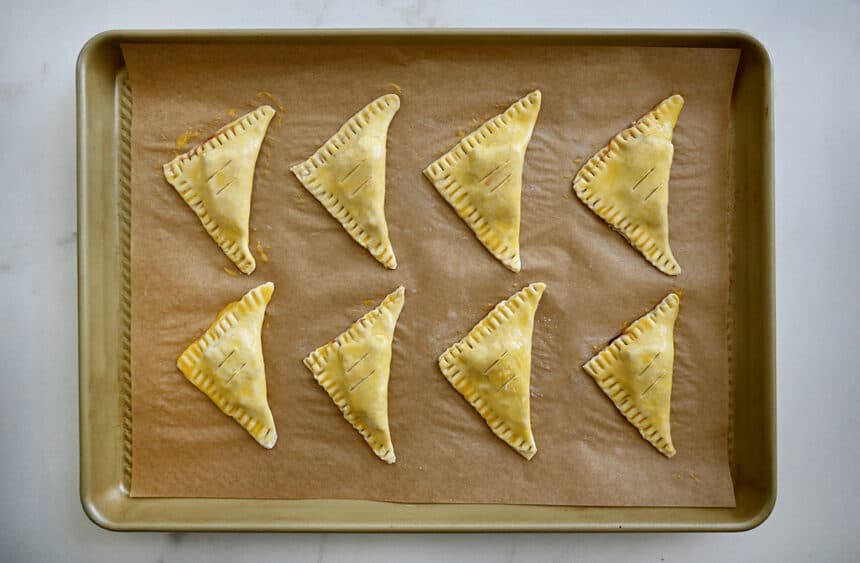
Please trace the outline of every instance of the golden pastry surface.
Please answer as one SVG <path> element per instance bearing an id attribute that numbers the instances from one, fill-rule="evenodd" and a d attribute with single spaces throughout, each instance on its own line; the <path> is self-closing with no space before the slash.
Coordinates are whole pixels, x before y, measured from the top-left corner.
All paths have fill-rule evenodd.
<path id="1" fill-rule="evenodd" d="M 522 176 L 525 154 L 539 113 L 541 102 L 541 91 L 534 91 L 516 102 L 502 113 L 492 118 L 461 140 L 456 146 L 425 169 L 424 173 L 444 199 L 452 206 L 458 215 L 473 231 L 482 244 L 501 262 L 512 271 L 519 272 L 521 268 L 519 241 L 521 208 Z"/>
<path id="2" fill-rule="evenodd" d="M 673 95 L 662 102 L 633 125 L 618 134 L 580 169 L 573 180 L 572 187 L 578 198 L 644 255 L 647 260 L 665 274 L 678 275 L 682 271 L 670 248 L 668 212 L 670 172 L 674 150 L 671 137 L 685 100 L 679 95 Z"/>
<path id="3" fill-rule="evenodd" d="M 237 302 L 230 303 L 221 311 L 202 337 L 190 345 L 177 359 L 177 366 L 186 378 L 205 394 L 226 414 L 232 417 L 265 448 L 271 449 L 277 441 L 277 434 L 267 398 L 266 378 L 261 339 L 261 331 L 266 308 L 274 289 L 273 283 L 265 283 L 251 290 Z"/>
<path id="4" fill-rule="evenodd" d="M 253 181 L 257 158 L 269 124 L 275 112 L 270 106 L 264 105 L 226 125 L 206 141 L 189 151 L 177 157 L 163 166 L 164 176 L 197 215 L 208 233 L 241 271 L 246 274 L 252 273 L 257 265 L 249 247 L 249 223 Z"/>
<path id="5" fill-rule="evenodd" d="M 395 270 L 397 263 L 390 240 L 384 211 L 387 131 L 400 106 L 400 98 L 393 93 L 376 99 L 349 119 L 336 134 L 332 137 L 309 158 L 291 169 L 302 184 L 341 224 L 353 239 L 387 268 Z"/>
<path id="6" fill-rule="evenodd" d="M 680 299 L 675 293 L 670 293 L 657 307 L 636 321 L 584 366 L 584 370 L 593 378 L 621 412 L 655 448 L 668 457 L 674 456 L 676 451 L 672 442 L 670 427 L 670 414 L 674 353 L 673 335 L 675 322 L 679 313 Z"/>
<path id="7" fill-rule="evenodd" d="M 363 316 L 332 341 L 314 351 L 304 359 L 304 363 L 341 411 L 343 415 L 361 435 L 379 458 L 390 464 L 396 460 L 388 423 L 388 388 L 393 338 L 396 324 L 404 303 L 404 288 L 401 286 L 389 295 L 374 309 Z"/>
<path id="8" fill-rule="evenodd" d="M 439 366 L 443 374 L 454 387 L 483 417 L 493 432 L 526 459 L 531 459 L 537 451 L 530 420 L 530 401 L 531 353 L 534 316 L 545 287 L 544 283 L 533 283 L 501 302 L 460 341 L 452 346 L 439 357 Z"/>

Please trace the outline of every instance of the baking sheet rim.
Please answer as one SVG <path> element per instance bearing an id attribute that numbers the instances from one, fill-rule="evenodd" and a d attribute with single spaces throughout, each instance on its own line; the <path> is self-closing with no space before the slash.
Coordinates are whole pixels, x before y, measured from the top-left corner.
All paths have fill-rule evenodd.
<path id="1" fill-rule="evenodd" d="M 90 356 L 88 328 L 90 295 L 87 284 L 90 240 L 88 234 L 87 215 L 89 172 L 87 158 L 87 83 L 84 75 L 88 67 L 94 66 L 95 51 L 130 40 L 148 41 L 216 39 L 225 40 L 254 40 L 260 37 L 260 32 L 236 31 L 200 31 L 196 32 L 105 32 L 91 39 L 82 50 L 78 62 L 78 158 L 79 218 L 81 233 L 79 240 L 80 373 L 81 395 L 81 496 L 84 509 L 94 522 L 112 529 L 140 529 L 147 526 L 131 526 L 106 518 L 98 508 L 90 483 L 87 450 L 91 445 L 90 427 L 91 417 L 84 416 L 90 398 L 88 389 Z M 489 39 L 500 34 L 522 38 L 600 39 L 604 44 L 620 44 L 621 38 L 634 42 L 651 37 L 649 44 L 671 42 L 730 40 L 742 48 L 753 49 L 764 65 L 764 92 L 770 97 L 770 66 L 766 51 L 755 39 L 738 32 L 644 32 L 596 31 L 576 32 L 561 30 L 424 30 L 420 36 L 441 38 L 456 36 Z M 277 31 L 268 30 L 262 40 L 280 40 L 322 36 L 343 39 L 355 37 L 382 37 L 394 39 L 417 34 L 416 30 L 370 30 L 322 32 L 314 30 Z M 602 525 L 594 522 L 571 520 L 563 529 L 701 529 L 694 521 L 672 520 L 667 524 L 635 519 L 638 523 L 631 526 Z M 738 510 L 693 508 L 675 509 L 616 507 L 537 507 L 530 505 L 498 505 L 501 509 L 540 508 L 552 512 L 601 510 L 620 515 L 629 512 L 671 511 L 675 513 Z M 704 529 L 749 529 L 761 523 L 769 514 L 775 500 L 775 464 L 772 465 L 771 492 L 756 513 L 735 524 Z M 536 529 L 524 522 L 506 526 L 479 522 L 426 527 L 416 523 L 399 525 L 395 529 L 412 530 L 437 529 Z M 763 172 L 764 212 L 767 220 L 772 218 L 772 177 L 770 157 L 771 126 L 769 115 L 766 120 L 765 135 L 768 142 L 763 151 L 768 158 Z M 276 529 L 337 529 L 341 527 L 332 520 L 327 523 L 316 522 L 288 525 L 271 524 Z M 366 526 L 354 522 L 342 529 L 392 529 L 392 524 L 375 526 L 365 521 Z M 126 496 L 127 487 L 120 485 L 118 491 L 124 504 L 170 499 L 131 499 Z M 373 501 L 320 501 L 339 504 L 366 503 L 387 506 L 402 504 Z M 768 401 L 773 404 L 773 373 L 765 373 L 765 388 L 772 390 Z M 769 223 L 764 228 L 770 247 L 763 250 L 772 256 L 772 228 Z M 174 499 L 192 503 L 227 502 L 231 500 L 197 499 Z M 484 510 L 496 505 L 457 505 L 434 505 L 467 509 L 480 506 Z M 766 293 L 772 296 L 773 263 L 771 257 L 767 279 L 771 288 Z M 276 500 L 265 503 L 314 503 L 318 501 Z M 271 527 L 259 522 L 248 529 L 266 529 Z M 196 528 L 201 525 L 177 523 L 178 528 Z M 170 525 L 163 522 L 151 528 L 168 529 Z M 555 526 L 538 524 L 539 529 L 559 529 Z M 234 522 L 229 525 L 234 529 L 247 528 Z M 768 434 L 771 438 L 775 433 L 775 427 L 770 427 Z M 209 524 L 215 529 L 221 527 L 211 519 Z M 775 426 L 775 414 L 770 415 L 771 426 Z M 766 306 L 772 319 L 773 305 Z M 775 452 L 770 449 L 770 459 L 775 460 Z M 772 321 L 768 332 L 772 340 Z M 413 508 L 420 505 L 403 505 Z"/>

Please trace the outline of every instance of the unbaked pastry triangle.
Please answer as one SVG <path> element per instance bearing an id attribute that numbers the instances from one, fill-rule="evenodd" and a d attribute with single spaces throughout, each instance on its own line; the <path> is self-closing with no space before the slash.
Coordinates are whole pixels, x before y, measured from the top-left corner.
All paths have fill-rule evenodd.
<path id="1" fill-rule="evenodd" d="M 669 243 L 668 209 L 669 193 L 668 187 L 674 149 L 672 142 L 673 131 L 684 103 L 683 96 L 673 95 L 662 102 L 633 125 L 618 134 L 580 169 L 573 180 L 572 189 L 582 201 L 645 256 L 647 260 L 665 274 L 678 275 L 682 270 L 673 255 Z"/>
<path id="2" fill-rule="evenodd" d="M 531 459 L 537 451 L 530 423 L 530 384 L 533 319 L 545 287 L 544 283 L 533 283 L 501 302 L 460 341 L 452 346 L 439 357 L 439 367 L 446 378 L 482 416 L 495 434 L 527 459 Z"/>
<path id="3" fill-rule="evenodd" d="M 655 448 L 668 457 L 674 456 L 676 452 L 672 442 L 670 427 L 670 409 L 674 354 L 673 330 L 679 311 L 680 298 L 674 293 L 670 293 L 657 307 L 636 321 L 584 366 L 585 371 L 592 376 L 621 412 Z"/>
<path id="4" fill-rule="evenodd" d="M 249 247 L 249 221 L 255 164 L 269 124 L 275 112 L 270 106 L 264 105 L 221 128 L 208 140 L 164 165 L 163 170 L 166 180 L 171 184 L 198 216 L 207 231 L 242 273 L 251 274 L 257 265 Z"/>
<path id="5" fill-rule="evenodd" d="M 389 237 L 384 210 L 387 132 L 390 124 L 400 105 L 400 98 L 393 93 L 376 99 L 349 119 L 334 135 L 307 160 L 290 168 L 305 188 L 336 218 L 355 241 L 370 252 L 381 264 L 390 269 L 396 269 L 397 263 Z"/>
<path id="6" fill-rule="evenodd" d="M 516 102 L 502 113 L 489 120 L 461 140 L 456 146 L 425 169 L 424 174 L 460 217 L 474 232 L 482 244 L 501 262 L 512 271 L 519 272 L 521 268 L 519 245 L 522 180 L 524 158 L 541 105 L 541 92 L 536 90 Z"/>
<path id="7" fill-rule="evenodd" d="M 229 304 L 221 311 L 202 337 L 189 346 L 177 359 L 177 366 L 187 379 L 210 398 L 224 413 L 232 417 L 265 448 L 271 449 L 277 441 L 277 435 L 272 414 L 268 404 L 265 370 L 261 340 L 261 331 L 266 308 L 274 289 L 273 283 L 265 283 L 251 290 L 238 301 Z"/>
<path id="8" fill-rule="evenodd" d="M 401 286 L 389 295 L 375 308 L 360 318 L 334 340 L 312 352 L 304 361 L 316 380 L 326 391 L 345 417 L 361 435 L 379 458 L 390 464 L 395 462 L 395 455 L 388 423 L 388 387 L 394 330 L 404 303 L 404 288 Z"/>

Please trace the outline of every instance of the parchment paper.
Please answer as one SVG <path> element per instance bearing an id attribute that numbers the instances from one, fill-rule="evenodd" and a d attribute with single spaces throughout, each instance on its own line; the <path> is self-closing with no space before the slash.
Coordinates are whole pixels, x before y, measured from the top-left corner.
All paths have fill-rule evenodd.
<path id="1" fill-rule="evenodd" d="M 124 45 L 133 91 L 132 267 L 133 495 L 144 497 L 355 498 L 413 502 L 469 502 L 590 505 L 734 506 L 727 454 L 728 357 L 727 348 L 729 161 L 729 109 L 738 56 L 737 50 L 443 44 Z M 569 182 L 579 166 L 615 134 L 673 92 L 687 100 L 675 133 L 675 156 L 670 185 L 670 239 L 684 274 L 674 278 L 663 275 L 573 196 Z M 542 89 L 543 104 L 525 162 L 522 202 L 522 273 L 512 274 L 491 256 L 422 175 L 422 169 L 458 141 L 458 137 L 534 88 Z M 195 214 L 163 179 L 161 165 L 177 154 L 176 140 L 194 131 L 205 137 L 218 127 L 263 102 L 281 110 L 270 128 L 257 167 L 251 217 L 253 249 L 259 240 L 269 258 L 251 277 L 227 275 L 222 268 L 231 264 L 205 232 Z M 528 463 L 500 440 L 437 370 L 437 356 L 466 333 L 496 303 L 533 280 L 548 284 L 535 321 L 531 392 L 532 423 L 539 453 Z M 363 251 L 289 172 L 370 100 L 399 87 L 403 104 L 389 131 L 386 212 L 399 268 L 389 272 Z M 263 335 L 269 398 L 280 437 L 275 449 L 266 451 L 183 377 L 174 364 L 179 353 L 205 330 L 223 306 L 265 280 L 277 285 Z M 398 462 L 390 467 L 376 458 L 300 361 L 306 354 L 337 335 L 401 283 L 407 288 L 406 304 L 397 327 L 391 368 L 389 415 Z M 672 290 L 683 290 L 676 344 L 671 420 L 677 457 L 666 459 L 645 442 L 580 366 L 631 322 Z"/>

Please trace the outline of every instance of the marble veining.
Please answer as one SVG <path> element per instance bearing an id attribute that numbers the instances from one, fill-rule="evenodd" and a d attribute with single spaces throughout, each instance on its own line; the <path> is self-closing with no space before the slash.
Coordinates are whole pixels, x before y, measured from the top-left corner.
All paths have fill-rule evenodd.
<path id="1" fill-rule="evenodd" d="M 0 562 L 84 561 L 91 562 L 347 561 L 398 562 L 598 561 L 857 560 L 860 536 L 846 523 L 860 519 L 860 482 L 853 471 L 860 463 L 856 430 L 860 420 L 851 402 L 860 392 L 860 380 L 848 366 L 860 365 L 860 348 L 853 344 L 860 307 L 853 290 L 860 273 L 856 256 L 858 197 L 853 139 L 860 126 L 853 95 L 860 89 L 860 6 L 856 1 L 759 3 L 731 0 L 706 4 L 532 0 L 525 3 L 512 0 L 321 0 L 237 2 L 226 0 L 67 2 L 4 1 L 0 21 L 0 108 L 5 130 L 0 139 L 0 167 L 4 172 L 0 218 L 6 229 L 0 243 L 0 382 Z M 86 519 L 78 500 L 75 113 L 74 72 L 76 55 L 86 40 L 106 29 L 136 28 L 413 27 L 725 28 L 747 30 L 765 43 L 773 59 L 777 142 L 777 235 L 780 401 L 780 497 L 775 514 L 761 529 L 745 534 L 624 535 L 480 534 L 443 535 L 111 533 L 98 528 Z M 805 423 L 791 414 L 811 411 L 817 414 Z M 544 103 L 563 103 L 549 91 Z M 523 88 L 511 84 L 512 96 Z"/>

